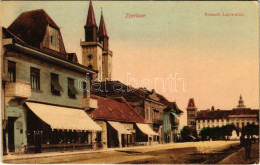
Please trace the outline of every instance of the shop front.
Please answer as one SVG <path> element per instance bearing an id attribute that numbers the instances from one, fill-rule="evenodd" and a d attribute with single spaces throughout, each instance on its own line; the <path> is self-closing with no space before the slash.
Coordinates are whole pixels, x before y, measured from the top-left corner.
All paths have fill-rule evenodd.
<path id="1" fill-rule="evenodd" d="M 84 110 L 59 106 L 50 105 L 38 103 L 30 102 L 26 102 L 27 108 L 28 108 L 27 115 L 27 143 L 26 152 L 30 153 L 34 152 L 35 153 L 57 151 L 64 151 L 71 150 L 69 151 L 84 149 L 92 149 L 98 146 L 98 139 L 101 129 L 101 127 L 94 122 L 86 113 Z"/>
<path id="2" fill-rule="evenodd" d="M 132 133 L 126 129 L 121 123 L 112 121 L 108 121 L 108 125 L 109 124 L 107 132 L 108 132 L 108 146 L 109 148 L 114 147 L 125 147 L 129 146 Z"/>
<path id="3" fill-rule="evenodd" d="M 158 139 L 159 135 L 159 134 L 153 131 L 151 127 L 147 124 L 136 123 L 137 128 L 136 131 L 137 132 L 136 135 L 136 141 L 135 145 L 149 145 L 158 144 L 158 141 L 155 141 L 155 139 Z"/>

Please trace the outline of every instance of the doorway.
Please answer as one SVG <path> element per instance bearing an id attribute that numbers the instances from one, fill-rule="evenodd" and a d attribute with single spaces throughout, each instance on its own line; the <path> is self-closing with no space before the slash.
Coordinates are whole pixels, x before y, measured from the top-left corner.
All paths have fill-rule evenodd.
<path id="1" fill-rule="evenodd" d="M 14 123 L 17 118 L 15 117 L 8 117 L 8 146 L 9 152 L 14 152 L 15 150 L 15 144 L 14 135 L 15 137 L 14 128 Z"/>

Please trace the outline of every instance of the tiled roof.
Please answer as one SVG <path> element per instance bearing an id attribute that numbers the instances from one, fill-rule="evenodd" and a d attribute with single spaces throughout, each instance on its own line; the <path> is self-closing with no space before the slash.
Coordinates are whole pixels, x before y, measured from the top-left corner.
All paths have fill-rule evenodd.
<path id="1" fill-rule="evenodd" d="M 100 97 L 99 96 L 91 95 L 91 97 L 97 99 L 98 103 L 98 108 L 93 111 L 92 114 L 95 119 L 107 120 L 114 121 L 126 122 L 141 123 L 146 123 L 146 121 L 129 105 L 124 98 L 121 98 L 121 100 L 119 102 L 114 100 L 109 99 Z"/>
<path id="2" fill-rule="evenodd" d="M 43 9 L 39 9 L 37 10 L 27 11 L 22 13 L 16 19 L 8 28 L 9 31 L 22 40 L 28 44 L 35 47 L 40 48 L 40 43 L 43 41 L 46 30 L 47 25 L 49 25 L 54 28 L 58 30 L 59 30 L 59 28 L 56 24 Z"/>
<path id="3" fill-rule="evenodd" d="M 197 112 L 197 119 L 213 119 L 222 118 L 226 118 L 234 116 L 239 117 L 244 117 L 246 115 L 254 115 L 259 116 L 259 110 L 244 109 L 236 110 L 238 109 L 235 109 L 231 110 L 213 110 L 215 111 L 209 110 L 201 110 Z"/>

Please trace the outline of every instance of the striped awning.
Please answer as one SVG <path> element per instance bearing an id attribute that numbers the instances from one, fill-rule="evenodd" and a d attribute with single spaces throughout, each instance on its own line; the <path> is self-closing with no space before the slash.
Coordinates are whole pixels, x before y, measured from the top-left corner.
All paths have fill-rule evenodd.
<path id="1" fill-rule="evenodd" d="M 102 131 L 102 128 L 89 117 L 83 109 L 77 109 L 58 106 L 29 102 L 26 102 L 26 104 L 30 109 L 36 115 L 43 121 L 48 124 L 49 124 L 52 129 L 70 130 L 83 131 Z"/>
<path id="2" fill-rule="evenodd" d="M 136 123 L 137 126 L 141 131 L 142 132 L 145 134 L 149 136 L 152 135 L 158 135 L 158 133 L 154 132 L 151 127 L 147 124 L 144 124 Z"/>
<path id="3" fill-rule="evenodd" d="M 126 129 L 123 125 L 118 122 L 108 121 L 108 122 L 114 129 L 118 131 L 119 134 L 131 134 L 131 132 Z"/>

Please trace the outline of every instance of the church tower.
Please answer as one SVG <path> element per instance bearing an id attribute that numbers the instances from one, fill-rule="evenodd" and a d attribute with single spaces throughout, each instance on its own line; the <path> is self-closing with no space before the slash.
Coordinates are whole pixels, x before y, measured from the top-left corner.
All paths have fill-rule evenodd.
<path id="1" fill-rule="evenodd" d="M 187 111 L 187 126 L 188 126 L 193 129 L 196 130 L 196 119 L 197 109 L 195 105 L 194 100 L 193 98 L 190 98 L 188 104 L 187 109 L 186 107 Z"/>
<path id="2" fill-rule="evenodd" d="M 98 40 L 98 28 L 96 24 L 95 16 L 92 4 L 92 0 L 91 2 L 90 0 L 89 5 L 87 19 L 85 27 L 84 25 L 85 31 L 85 41 L 81 41 L 82 53 L 82 64 L 92 69 L 97 70 L 98 70 L 98 74 L 95 80 L 100 81 L 102 81 L 102 52 L 103 46 Z"/>
<path id="3" fill-rule="evenodd" d="M 96 24 L 95 16 L 92 4 L 92 0 L 91 2 L 90 0 L 89 5 L 87 19 L 85 27 L 84 25 L 85 31 L 85 41 L 81 41 L 82 53 L 82 64 L 86 66 L 95 70 L 98 70 L 98 74 L 95 78 L 96 81 L 100 81 L 111 80 L 112 64 L 112 59 L 113 53 L 109 49 L 109 37 L 107 32 L 103 14 L 101 10 L 101 17 L 99 27 L 99 29 Z"/>
<path id="4" fill-rule="evenodd" d="M 99 27 L 99 31 L 98 38 L 99 36 L 99 41 L 102 45 L 103 47 L 102 54 L 103 56 L 102 61 L 102 65 L 103 71 L 102 69 L 103 75 L 103 80 L 111 80 L 112 64 L 112 58 L 113 54 L 112 51 L 109 50 L 109 39 L 103 15 L 102 8 L 101 10 L 101 15 Z"/>

